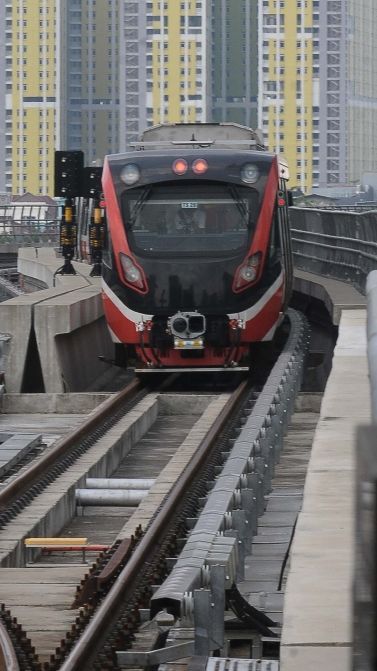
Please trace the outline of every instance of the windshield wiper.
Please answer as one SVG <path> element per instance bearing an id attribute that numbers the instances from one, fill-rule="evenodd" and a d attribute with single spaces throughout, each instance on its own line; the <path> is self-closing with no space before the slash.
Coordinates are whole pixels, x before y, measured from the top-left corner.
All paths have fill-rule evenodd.
<path id="1" fill-rule="evenodd" d="M 243 200 L 241 199 L 240 198 L 236 189 L 234 186 L 227 186 L 228 190 L 233 199 L 234 200 L 239 211 L 246 222 L 248 225 L 248 218 L 247 209 Z"/>
<path id="2" fill-rule="evenodd" d="M 135 223 L 136 219 L 144 204 L 149 195 L 151 188 L 145 188 L 143 192 L 139 197 L 135 203 L 130 214 L 128 224 L 130 231 L 132 228 Z"/>

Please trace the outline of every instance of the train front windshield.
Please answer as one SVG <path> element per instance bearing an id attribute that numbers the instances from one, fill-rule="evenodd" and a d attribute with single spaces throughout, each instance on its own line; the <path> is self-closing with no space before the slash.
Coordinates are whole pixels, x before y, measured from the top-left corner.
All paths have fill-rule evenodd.
<path id="1" fill-rule="evenodd" d="M 163 183 L 131 189 L 123 194 L 122 204 L 123 216 L 130 245 L 134 252 L 141 256 L 155 255 L 168 256 L 219 255 L 240 252 L 247 248 L 254 231 L 260 208 L 260 195 L 256 189 L 228 183 Z"/>

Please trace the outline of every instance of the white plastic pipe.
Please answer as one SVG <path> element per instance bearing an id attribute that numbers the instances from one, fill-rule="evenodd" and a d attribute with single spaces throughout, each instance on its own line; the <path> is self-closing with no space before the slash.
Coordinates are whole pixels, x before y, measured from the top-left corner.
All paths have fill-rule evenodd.
<path id="1" fill-rule="evenodd" d="M 126 506 L 133 507 L 137 506 L 148 493 L 148 490 L 128 490 L 106 489 L 78 489 L 76 492 L 76 504 L 79 506 Z"/>

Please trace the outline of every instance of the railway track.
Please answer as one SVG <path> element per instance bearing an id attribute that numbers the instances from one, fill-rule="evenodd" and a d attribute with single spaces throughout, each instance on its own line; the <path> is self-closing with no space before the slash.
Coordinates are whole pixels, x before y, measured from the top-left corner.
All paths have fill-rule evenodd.
<path id="1" fill-rule="evenodd" d="M 300 382 L 307 341 L 306 327 L 295 313 L 291 313 L 292 332 L 261 393 L 257 395 L 244 381 L 232 394 L 203 394 L 195 402 L 197 407 L 207 405 L 207 412 L 199 417 L 195 416 L 193 426 L 187 426 L 187 395 L 178 394 L 181 404 L 178 437 L 179 447 L 170 445 L 167 435 L 153 438 L 153 426 L 156 422 L 158 404 L 165 405 L 165 416 L 172 418 L 171 397 L 156 391 L 149 394 L 134 382 L 129 389 L 105 404 L 105 409 L 117 409 L 110 431 L 116 432 L 119 424 L 133 422 L 131 431 L 150 444 L 163 442 L 166 456 L 150 459 L 157 462 L 157 473 L 146 472 L 147 462 L 142 463 L 143 477 L 157 475 L 157 481 L 137 508 L 130 511 L 128 521 L 119 525 L 119 513 L 107 516 L 114 538 L 107 527 L 105 536 L 100 536 L 98 522 L 106 516 L 98 507 L 80 521 L 98 530 L 96 541 L 106 540 L 111 547 L 100 555 L 96 555 L 93 568 L 85 578 L 85 567 L 63 567 L 63 573 L 69 571 L 83 581 L 75 594 L 70 627 L 53 656 L 34 649 L 25 632 L 27 628 L 13 618 L 12 608 L 3 607 L 1 644 L 4 659 L 16 669 L 96 669 L 119 668 L 125 662 L 117 658 L 117 651 L 126 656 L 140 621 L 140 613 L 151 605 L 152 616 L 168 606 L 174 624 L 158 635 L 152 646 L 161 646 L 168 635 L 182 637 L 181 618 L 191 621 L 184 608 L 199 608 L 184 595 L 194 593 L 196 588 L 208 595 L 208 586 L 214 578 L 210 567 L 221 555 L 222 575 L 229 575 L 222 589 L 240 617 L 240 608 L 248 622 L 252 617 L 257 632 L 274 635 L 273 620 L 259 609 L 248 609 L 234 586 L 243 571 L 241 564 L 257 530 L 257 519 L 264 511 L 264 500 L 271 487 L 272 472 L 280 454 L 282 439 Z M 80 429 L 59 442 L 53 453 L 41 457 L 30 469 L 0 492 L 1 520 L 5 532 L 13 519 L 19 520 L 54 486 L 38 479 L 46 473 L 56 487 L 61 476 L 63 454 L 68 471 L 81 466 L 106 438 L 102 419 L 95 414 Z M 38 566 L 24 568 L 26 557 L 21 537 L 10 555 L 7 571 L 25 572 L 53 571 L 51 560 L 38 560 Z M 122 452 L 118 445 L 104 470 L 119 477 L 131 471 L 132 449 Z M 206 642 L 188 634 L 186 629 L 185 652 L 213 651 L 213 632 L 208 632 Z M 185 555 L 178 558 L 172 573 L 168 576 L 169 557 L 177 557 L 178 549 L 177 539 L 184 537 L 191 523 L 195 531 L 188 536 Z M 64 533 L 79 533 L 80 520 L 77 516 Z M 83 485 L 85 475 L 76 471 L 76 484 L 69 483 L 71 489 Z M 224 609 L 216 602 L 217 624 L 224 623 Z M 89 469 L 89 474 L 99 474 L 101 457 Z M 75 494 L 73 490 L 73 503 L 67 507 L 74 518 Z M 152 598 L 153 584 L 162 583 Z M 190 562 L 194 556 L 199 561 L 193 566 Z M 80 453 L 81 443 L 86 447 L 84 454 Z M 222 474 L 220 464 L 227 457 Z M 198 504 L 204 508 L 199 515 Z M 10 574 L 1 581 L 9 580 Z"/>

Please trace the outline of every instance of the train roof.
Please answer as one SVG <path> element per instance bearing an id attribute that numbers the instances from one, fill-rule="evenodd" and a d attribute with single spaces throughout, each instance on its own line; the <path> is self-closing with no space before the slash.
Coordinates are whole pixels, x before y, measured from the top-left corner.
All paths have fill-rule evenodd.
<path id="1" fill-rule="evenodd" d="M 192 146 L 225 148 L 234 147 L 253 148 L 259 150 L 265 150 L 261 131 L 232 122 L 222 123 L 163 123 L 145 129 L 141 135 L 139 141 L 130 145 L 137 149 L 146 148 L 150 149 L 170 146 Z"/>
<path id="2" fill-rule="evenodd" d="M 123 161 L 146 161 L 150 159 L 161 158 L 167 157 L 172 158 L 181 156 L 190 158 L 195 157 L 199 158 L 201 157 L 222 159 L 233 157 L 240 160 L 252 160 L 266 162 L 271 162 L 274 158 L 278 158 L 277 155 L 270 152 L 244 148 L 223 147 L 209 148 L 204 146 L 197 148 L 193 148 L 192 146 L 174 147 L 169 146 L 160 148 L 155 150 L 147 148 L 143 150 L 137 149 L 117 154 L 111 154 L 106 157 L 111 164 L 119 163 Z"/>

